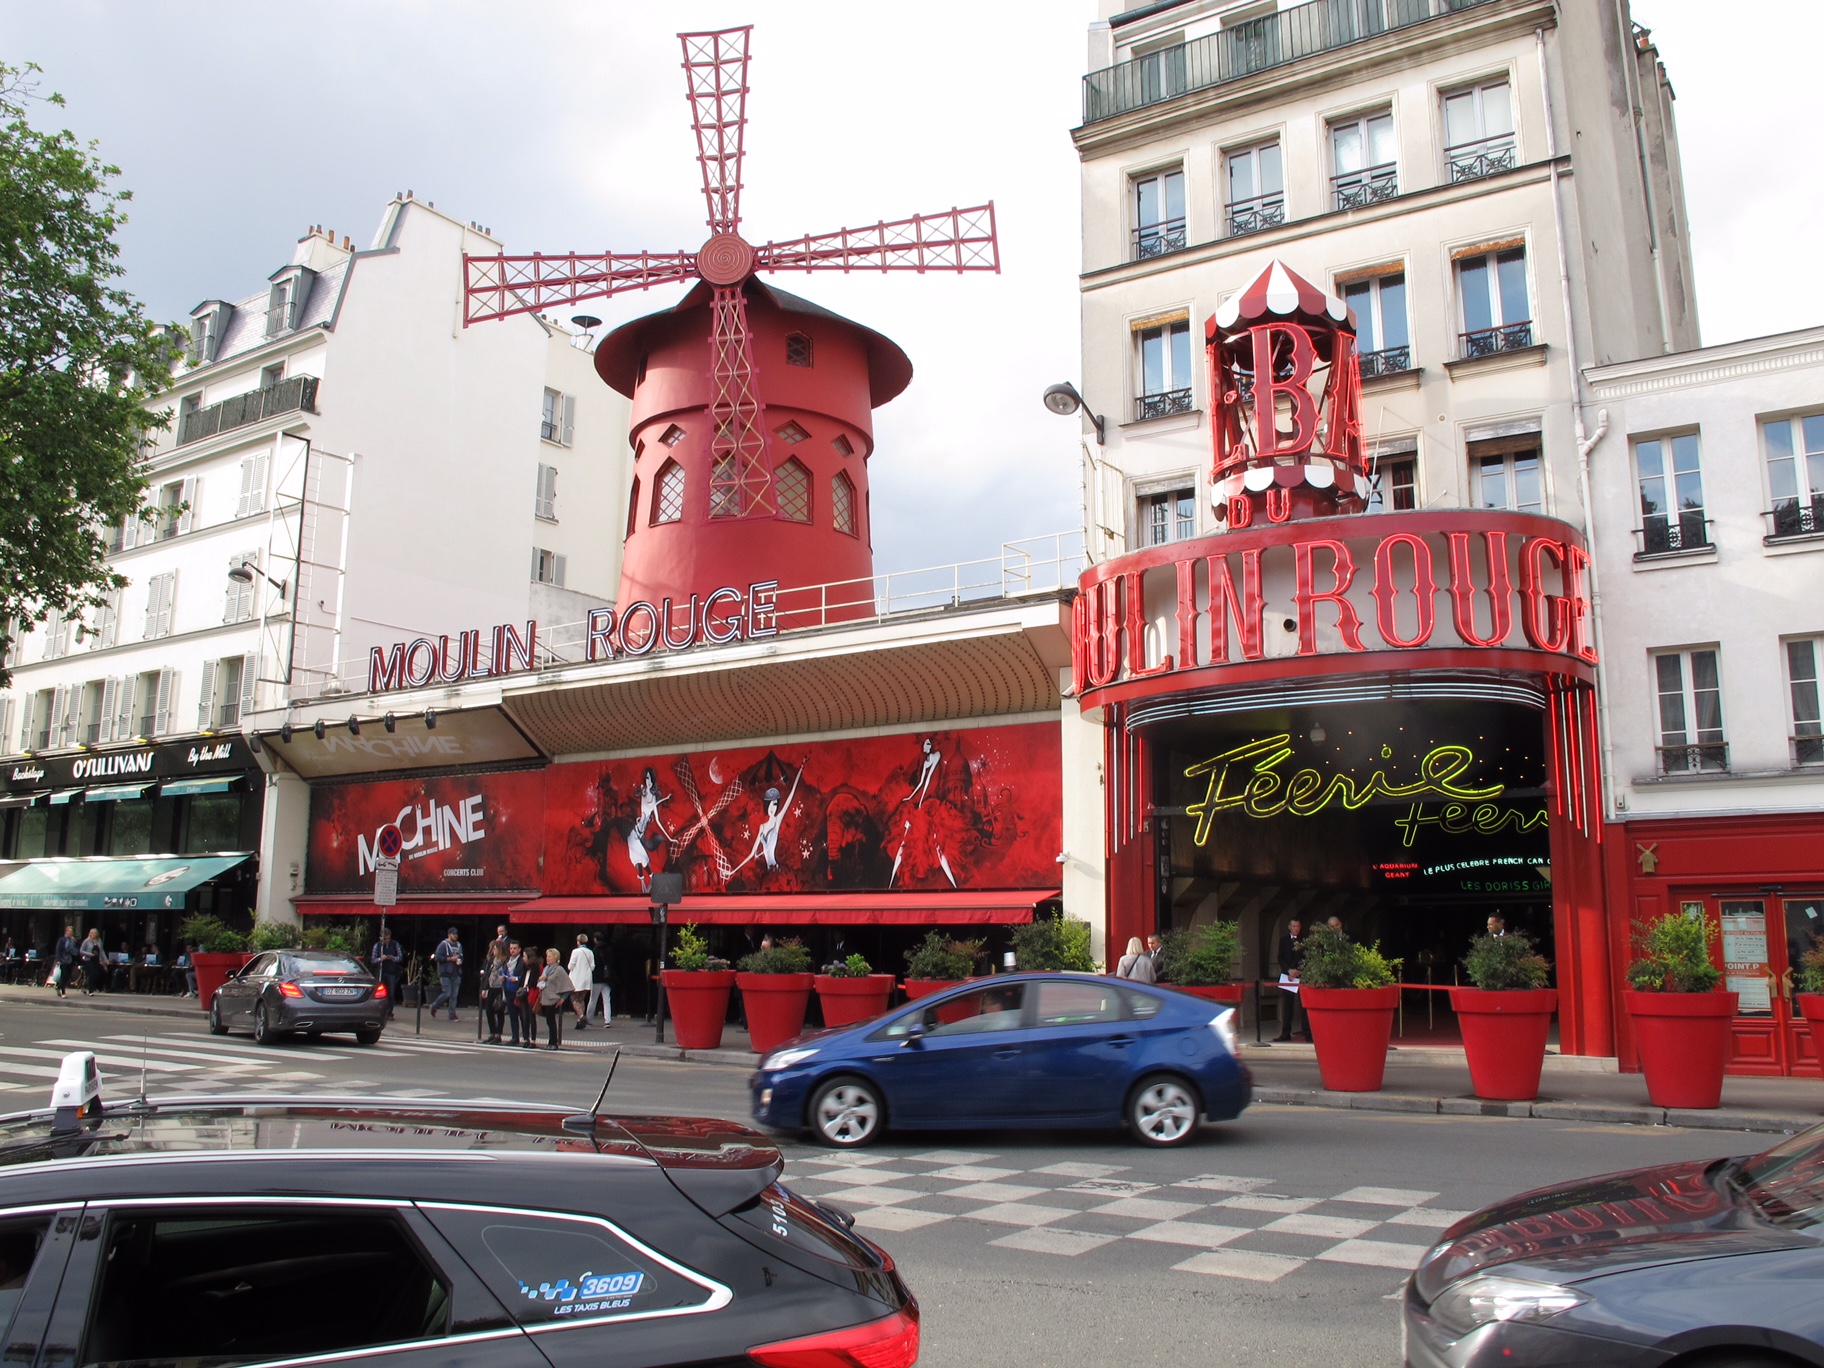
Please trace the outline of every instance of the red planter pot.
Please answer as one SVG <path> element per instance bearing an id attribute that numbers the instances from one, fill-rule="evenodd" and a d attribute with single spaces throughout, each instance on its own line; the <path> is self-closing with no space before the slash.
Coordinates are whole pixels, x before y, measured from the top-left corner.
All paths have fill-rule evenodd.
<path id="1" fill-rule="evenodd" d="M 1824 1062 L 1824 994 L 1796 994 L 1796 1001 L 1800 1011 L 1809 1026 L 1814 1046 L 1814 1053 Z"/>
<path id="2" fill-rule="evenodd" d="M 740 972 L 735 977 L 742 994 L 752 1050 L 764 1054 L 802 1033 L 810 995 L 816 975 L 808 973 L 768 974 Z"/>
<path id="3" fill-rule="evenodd" d="M 874 974 L 860 977 L 815 976 L 815 988 L 819 997 L 825 1025 L 829 1027 L 845 1026 L 868 1020 L 885 1012 L 895 983 L 891 974 Z"/>
<path id="4" fill-rule="evenodd" d="M 1450 999 L 1462 1033 L 1475 1096 L 1489 1100 L 1526 1101 L 1537 1096 L 1551 1020 L 1557 1004 L 1556 989 L 1513 990 L 1487 990 L 1457 987 L 1450 989 Z"/>
<path id="5" fill-rule="evenodd" d="M 1398 985 L 1370 989 L 1302 987 L 1301 995 L 1325 1088 L 1332 1091 L 1369 1092 L 1381 1090 L 1394 1015 L 1401 995 Z"/>
<path id="6" fill-rule="evenodd" d="M 1230 984 L 1200 985 L 1167 984 L 1163 985 L 1198 998 L 1231 1006 L 1238 1006 L 1242 1003 L 1245 990 L 1245 984 L 1234 983 Z"/>
<path id="7" fill-rule="evenodd" d="M 909 1001 L 956 987 L 973 980 L 968 979 L 951 981 L 909 979 L 900 984 Z M 979 1004 L 966 1003 L 958 1006 L 938 1010 L 939 1022 L 950 1023 L 962 1020 L 973 1014 Z"/>
<path id="8" fill-rule="evenodd" d="M 198 1003 L 206 1013 L 209 1009 L 214 993 L 230 978 L 236 974 L 255 957 L 254 952 L 200 952 L 192 955 L 192 963 L 196 971 Z"/>
<path id="9" fill-rule="evenodd" d="M 686 971 L 661 970 L 660 979 L 666 994 L 668 1013 L 674 1023 L 679 1047 L 686 1049 L 715 1049 L 720 1047 L 730 998 L 737 976 L 733 971 Z"/>
<path id="10" fill-rule="evenodd" d="M 1624 988 L 1623 1002 L 1631 1018 L 1650 1103 L 1655 1106 L 1710 1110 L 1719 1106 L 1730 1041 L 1732 1019 L 1738 1010 L 1738 994 L 1725 992 L 1691 993 L 1644 992 Z"/>

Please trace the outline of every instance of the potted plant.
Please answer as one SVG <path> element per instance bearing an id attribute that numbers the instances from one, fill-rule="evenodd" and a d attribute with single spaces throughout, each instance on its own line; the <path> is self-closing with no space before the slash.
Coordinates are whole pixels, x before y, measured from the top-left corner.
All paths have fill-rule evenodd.
<path id="1" fill-rule="evenodd" d="M 1475 1096 L 1488 1100 L 1528 1101 L 1537 1095 L 1552 1017 L 1557 1003 L 1557 991 L 1547 987 L 1551 966 L 1525 934 L 1512 932 L 1474 937 L 1463 965 L 1474 987 L 1453 987 L 1449 995 L 1461 1029 Z"/>
<path id="2" fill-rule="evenodd" d="M 812 956 L 799 939 L 786 939 L 742 958 L 737 965 L 736 981 L 742 993 L 752 1049 L 763 1054 L 802 1033 L 814 977 Z"/>
<path id="3" fill-rule="evenodd" d="M 1368 947 L 1352 941 L 1344 932 L 1320 925 L 1299 944 L 1304 956 L 1300 974 L 1300 991 L 1325 1088 L 1333 1091 L 1376 1092 L 1382 1087 L 1387 1051 L 1400 992 L 1395 972 L 1401 960 L 1383 957 L 1377 944 Z"/>
<path id="4" fill-rule="evenodd" d="M 908 998 L 913 1000 L 954 987 L 972 977 L 984 942 L 948 939 L 933 929 L 914 950 L 906 952 L 908 967 L 906 979 L 901 986 Z M 960 1020 L 968 1011 L 960 1008 L 954 1018 L 947 1017 L 940 1011 L 940 1020 Z"/>
<path id="5" fill-rule="evenodd" d="M 1164 933 L 1158 958 L 1159 980 L 1176 989 L 1207 1000 L 1233 1005 L 1242 1002 L 1244 984 L 1234 981 L 1234 970 L 1242 948 L 1239 922 L 1214 920 L 1200 927 L 1172 930 Z"/>
<path id="6" fill-rule="evenodd" d="M 191 958 L 197 977 L 197 995 L 199 1004 L 206 1013 L 209 1009 L 215 992 L 253 958 L 247 937 L 216 916 L 196 912 L 183 920 L 177 931 L 181 944 L 197 946 Z"/>
<path id="7" fill-rule="evenodd" d="M 1056 915 L 1036 918 L 1033 922 L 1014 928 L 1011 938 L 1018 968 L 1025 971 L 1073 971 L 1094 973 L 1097 968 L 1091 949 L 1091 929 L 1088 921 Z"/>
<path id="8" fill-rule="evenodd" d="M 303 929 L 295 923 L 262 920 L 256 923 L 248 938 L 248 949 L 257 954 L 268 950 L 296 948 L 304 944 Z"/>
<path id="9" fill-rule="evenodd" d="M 719 1049 L 736 976 L 726 961 L 710 955 L 707 941 L 701 937 L 695 924 L 680 926 L 672 956 L 674 968 L 661 968 L 660 977 L 681 1049 Z"/>
<path id="10" fill-rule="evenodd" d="M 1715 918 L 1706 912 L 1666 914 L 1647 928 L 1636 923 L 1636 942 L 1642 954 L 1627 969 L 1628 988 L 1621 993 L 1632 1023 L 1650 1103 L 1656 1106 L 1701 1109 L 1718 1108 L 1730 1043 L 1731 1021 L 1738 1008 L 1738 994 L 1717 990 L 1722 975 L 1711 959 L 1710 946 L 1719 929 Z"/>
<path id="11" fill-rule="evenodd" d="M 860 954 L 851 954 L 843 961 L 825 966 L 823 972 L 816 976 L 814 985 L 818 994 L 826 1026 L 837 1027 L 868 1020 L 885 1012 L 894 986 L 894 977 L 890 974 L 875 974 L 868 960 Z"/>
<path id="12" fill-rule="evenodd" d="M 1814 1052 L 1824 1060 L 1824 941 L 1814 941 L 1813 947 L 1802 955 L 1794 979 L 1797 1006 L 1809 1026 L 1814 1044 Z"/>

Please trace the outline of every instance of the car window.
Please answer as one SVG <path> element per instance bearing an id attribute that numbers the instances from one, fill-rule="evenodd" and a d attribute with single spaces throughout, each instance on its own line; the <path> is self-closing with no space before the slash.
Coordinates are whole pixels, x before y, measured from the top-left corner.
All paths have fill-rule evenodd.
<path id="1" fill-rule="evenodd" d="M 352 975 L 367 976 L 367 970 L 356 960 L 345 956 L 305 957 L 286 956 L 281 970 L 287 976 L 343 976 Z"/>
<path id="2" fill-rule="evenodd" d="M 90 1311 L 80 1362 L 94 1368 L 207 1362 L 211 1368 L 348 1351 L 439 1337 L 447 1332 L 449 1289 L 392 1212 L 311 1207 L 301 1212 L 210 1207 L 113 1210 L 109 1217 L 99 1290 Z"/>
<path id="3" fill-rule="evenodd" d="M 250 979 L 263 976 L 271 972 L 278 958 L 276 952 L 269 952 L 258 956 L 247 964 L 240 973 L 240 977 Z"/>
<path id="4" fill-rule="evenodd" d="M 914 1022 L 922 1023 L 926 1034 L 932 1036 L 948 1036 L 1017 1029 L 1023 1025 L 1024 984 L 1006 984 L 986 987 L 958 995 L 896 1019 L 872 1039 L 905 1038 Z"/>
<path id="5" fill-rule="evenodd" d="M 0 1221 L 0 1344 L 5 1344 L 29 1274 L 47 1232 L 50 1219 L 48 1215 Z"/>
<path id="6" fill-rule="evenodd" d="M 1124 987 L 1122 991 L 1127 1001 L 1129 1017 L 1136 1020 L 1146 1020 L 1157 1016 L 1163 1005 L 1163 999 L 1156 995 Z"/>
<path id="7" fill-rule="evenodd" d="M 711 1309 L 728 1300 L 728 1290 L 637 1242 L 600 1218 L 545 1215 L 502 1209 L 426 1205 L 422 1208 L 521 1325 L 528 1327 Z"/>
<path id="8" fill-rule="evenodd" d="M 1764 1218 L 1776 1224 L 1804 1228 L 1824 1223 L 1824 1143 L 1815 1130 L 1803 1132 L 1746 1162 L 1731 1178 L 1731 1184 L 1758 1209 Z"/>
<path id="9" fill-rule="evenodd" d="M 1122 1020 L 1126 1014 L 1121 992 L 1115 985 L 1086 980 L 1081 982 L 1044 981 L 1036 985 L 1036 1021 L 1039 1026 L 1081 1025 Z"/>

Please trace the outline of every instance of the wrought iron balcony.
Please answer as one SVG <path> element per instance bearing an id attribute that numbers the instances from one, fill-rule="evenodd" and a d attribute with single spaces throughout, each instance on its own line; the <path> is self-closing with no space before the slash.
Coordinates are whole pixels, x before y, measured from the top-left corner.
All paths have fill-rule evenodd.
<path id="1" fill-rule="evenodd" d="M 1357 209 L 1396 198 L 1399 193 L 1396 164 L 1386 164 L 1333 177 L 1335 204 L 1337 210 Z"/>
<path id="2" fill-rule="evenodd" d="M 97 744 L 101 739 L 102 723 L 98 720 L 87 723 L 82 729 L 82 736 L 84 743 L 91 745 Z"/>
<path id="3" fill-rule="evenodd" d="M 1308 57 L 1341 48 L 1448 14 L 1477 7 L 1490 0 L 1312 0 L 1308 3 L 1223 28 L 1216 33 L 1085 75 L 1083 119 L 1085 125 Z"/>
<path id="4" fill-rule="evenodd" d="M 1793 759 L 1794 768 L 1818 765 L 1824 765 L 1824 735 L 1814 734 L 1797 735 L 1790 737 Z"/>
<path id="5" fill-rule="evenodd" d="M 1517 147 L 1511 132 L 1445 149 L 1450 183 L 1464 182 L 1512 170 L 1517 164 Z"/>
<path id="6" fill-rule="evenodd" d="M 1246 235 L 1281 225 L 1285 222 L 1285 214 L 1283 193 L 1276 193 L 1234 203 L 1229 206 L 1227 220 L 1229 236 Z"/>
<path id="7" fill-rule="evenodd" d="M 1133 260 L 1141 261 L 1183 250 L 1187 244 L 1186 220 L 1179 218 L 1133 229 Z"/>
<path id="8" fill-rule="evenodd" d="M 1359 353 L 1360 375 L 1365 380 L 1407 372 L 1412 369 L 1410 344 Z"/>
<path id="9" fill-rule="evenodd" d="M 1719 773 L 1728 771 L 1728 746 L 1723 742 L 1657 746 L 1660 773 L 1666 775 L 1693 773 Z"/>
<path id="10" fill-rule="evenodd" d="M 1464 359 L 1472 359 L 1525 349 L 1534 345 L 1530 319 L 1520 322 L 1466 332 L 1460 335 Z"/>
<path id="11" fill-rule="evenodd" d="M 1809 501 L 1790 499 L 1780 501 L 1763 516 L 1769 529 L 1764 541 L 1771 542 L 1790 538 L 1797 539 L 1824 535 L 1824 494 L 1814 494 Z"/>
<path id="12" fill-rule="evenodd" d="M 180 446 L 289 412 L 299 411 L 314 412 L 319 380 L 313 376 L 297 376 L 251 391 L 225 399 L 215 404 L 184 414 L 180 422 L 176 445 Z"/>
<path id="13" fill-rule="evenodd" d="M 1677 516 L 1655 515 L 1646 517 L 1641 528 L 1636 530 L 1637 547 L 1636 559 L 1693 554 L 1711 549 L 1713 545 L 1709 533 L 1712 520 L 1703 517 L 1701 511 L 1681 511 Z"/>
<path id="14" fill-rule="evenodd" d="M 1135 401 L 1135 419 L 1139 421 L 1164 417 L 1190 412 L 1193 406 L 1191 389 L 1187 387 L 1158 393 L 1138 396 Z"/>
<path id="15" fill-rule="evenodd" d="M 240 721 L 241 713 L 241 705 L 238 700 L 219 705 L 217 725 L 221 727 L 229 727 L 237 725 Z"/>

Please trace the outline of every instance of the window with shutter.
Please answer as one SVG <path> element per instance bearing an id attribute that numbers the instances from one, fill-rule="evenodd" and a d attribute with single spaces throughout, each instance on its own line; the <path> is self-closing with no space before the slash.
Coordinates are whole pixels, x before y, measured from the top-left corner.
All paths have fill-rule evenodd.
<path id="1" fill-rule="evenodd" d="M 176 531 L 179 535 L 188 534 L 195 526 L 196 507 L 200 492 L 201 477 L 191 477 L 183 480 L 179 497 L 183 506 L 182 511 L 178 516 Z"/>
<path id="2" fill-rule="evenodd" d="M 560 444 L 566 447 L 572 446 L 574 442 L 575 404 L 574 396 L 565 395 L 562 400 L 561 411 Z"/>
<path id="3" fill-rule="evenodd" d="M 563 396 L 557 391 L 548 388 L 543 391 L 540 426 L 540 436 L 543 441 L 557 442 L 561 431 L 561 410 Z"/>
<path id="4" fill-rule="evenodd" d="M 171 729 L 171 716 L 176 702 L 178 689 L 178 672 L 169 668 L 158 671 L 154 703 L 154 734 L 167 734 Z"/>
<path id="5" fill-rule="evenodd" d="M 82 685 L 73 685 L 68 690 L 64 706 L 63 727 L 64 745 L 73 745 L 82 740 L 81 717 L 84 689 Z"/>
<path id="6" fill-rule="evenodd" d="M 229 575 L 226 579 L 225 608 L 223 622 L 228 623 L 246 621 L 254 616 L 257 608 L 258 580 L 243 582 Z M 260 561 L 258 549 L 251 549 L 229 557 L 229 572 L 243 564 L 258 568 Z"/>
<path id="7" fill-rule="evenodd" d="M 139 675 L 130 675 L 123 678 L 116 700 L 116 711 L 114 721 L 114 739 L 124 741 L 134 736 L 134 710 L 136 694 L 141 687 Z"/>
<path id="8" fill-rule="evenodd" d="M 34 749 L 36 739 L 33 732 L 35 695 L 28 692 L 22 697 L 20 708 L 21 713 L 18 750 L 23 751 Z"/>
<path id="9" fill-rule="evenodd" d="M 22 750 L 26 748 L 22 741 L 18 747 L 13 746 L 11 730 L 14 707 L 14 700 L 9 697 L 0 697 L 0 748 L 10 753 L 16 750 Z"/>
<path id="10" fill-rule="evenodd" d="M 238 720 L 246 718 L 255 709 L 258 678 L 258 653 L 249 652 L 244 654 L 241 659 L 240 691 Z"/>
<path id="11" fill-rule="evenodd" d="M 270 289 L 265 333 L 269 337 L 275 336 L 288 329 L 291 297 L 293 283 L 288 280 L 274 283 Z"/>
<path id="12" fill-rule="evenodd" d="M 557 471 L 554 466 L 539 464 L 537 468 L 537 482 L 535 500 L 535 516 L 543 520 L 556 521 L 555 499 Z"/>
<path id="13" fill-rule="evenodd" d="M 553 574 L 552 583 L 558 587 L 564 587 L 566 583 L 566 577 L 567 557 L 562 554 L 554 554 L 553 559 Z"/>
<path id="14" fill-rule="evenodd" d="M 66 744 L 65 723 L 71 692 L 67 685 L 57 685 L 53 692 L 48 727 L 50 747 L 55 748 Z"/>
<path id="15" fill-rule="evenodd" d="M 215 689 L 220 662 L 213 660 L 206 660 L 202 665 L 198 705 L 198 729 L 210 729 L 213 725 L 213 713 Z"/>
<path id="16" fill-rule="evenodd" d="M 120 708 L 120 693 L 123 680 L 118 677 L 109 677 L 103 681 L 99 721 L 99 740 L 108 743 L 116 738 L 116 721 Z"/>
<path id="17" fill-rule="evenodd" d="M 155 639 L 169 635 L 172 629 L 174 606 L 176 570 L 150 578 L 148 582 L 147 611 L 145 633 L 146 639 Z"/>

